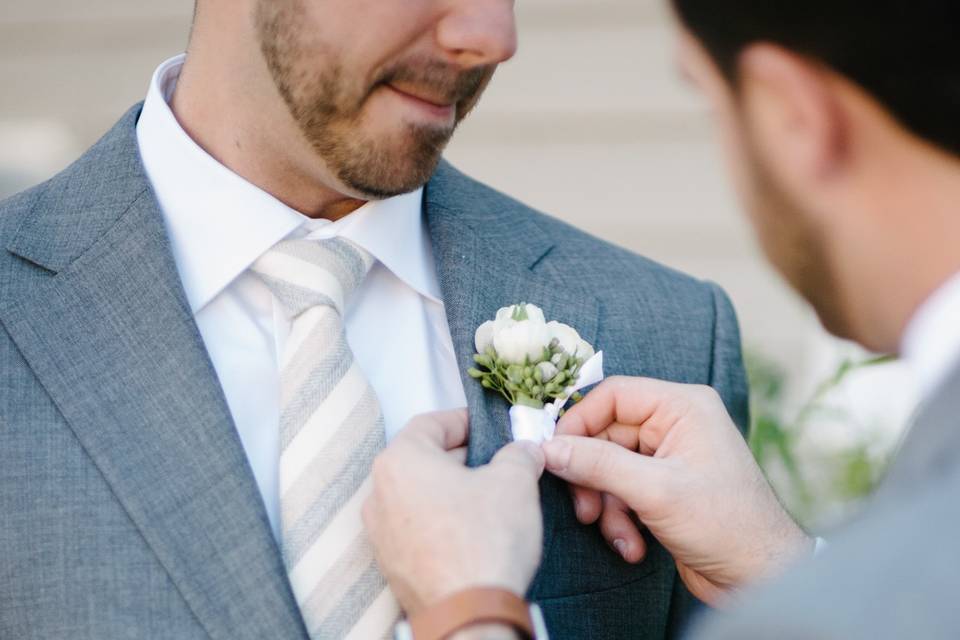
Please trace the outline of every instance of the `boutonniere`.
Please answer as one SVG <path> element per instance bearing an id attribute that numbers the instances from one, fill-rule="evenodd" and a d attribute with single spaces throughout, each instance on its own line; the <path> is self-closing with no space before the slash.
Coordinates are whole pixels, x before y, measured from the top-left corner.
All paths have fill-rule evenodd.
<path id="1" fill-rule="evenodd" d="M 568 401 L 580 399 L 579 390 L 603 380 L 603 354 L 594 350 L 571 326 L 555 321 L 546 322 L 542 309 L 532 304 L 521 303 L 500 309 L 493 320 L 484 323 L 476 330 L 475 339 L 476 354 L 474 358 L 476 365 L 467 372 L 486 389 L 500 393 L 511 404 L 510 417 L 514 440 L 530 440 L 541 442 L 553 437 L 557 421 Z"/>

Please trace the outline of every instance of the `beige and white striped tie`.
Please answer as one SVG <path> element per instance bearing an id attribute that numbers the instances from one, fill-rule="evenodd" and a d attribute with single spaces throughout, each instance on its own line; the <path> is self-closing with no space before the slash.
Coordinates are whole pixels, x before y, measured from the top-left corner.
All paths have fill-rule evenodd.
<path id="1" fill-rule="evenodd" d="M 382 412 L 376 396 L 347 344 L 343 319 L 344 302 L 366 276 L 374 260 L 370 254 L 345 239 L 293 240 L 280 242 L 256 262 L 252 269 L 267 285 L 294 322 L 281 361 L 281 396 L 279 487 L 280 492 L 282 552 L 292 586 L 311 638 L 387 638 L 399 616 L 399 607 L 374 561 L 373 550 L 362 527 L 361 506 L 370 489 L 369 475 L 373 459 L 385 446 Z"/>

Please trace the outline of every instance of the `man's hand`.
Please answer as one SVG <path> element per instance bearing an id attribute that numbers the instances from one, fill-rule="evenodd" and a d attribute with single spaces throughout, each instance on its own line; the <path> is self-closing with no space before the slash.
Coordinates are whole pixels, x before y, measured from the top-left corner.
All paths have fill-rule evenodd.
<path id="1" fill-rule="evenodd" d="M 481 586 L 502 587 L 523 597 L 540 562 L 543 530 L 538 483 L 545 462 L 540 448 L 529 443 L 514 443 L 501 450 L 489 465 L 474 470 L 463 467 L 468 428 L 466 410 L 429 414 L 414 419 L 375 461 L 373 473 L 374 490 L 364 507 L 364 518 L 381 570 L 408 614 L 464 589 Z"/>
<path id="2" fill-rule="evenodd" d="M 732 591 L 780 570 L 797 555 L 813 552 L 813 541 L 785 512 L 727 413 L 719 396 L 710 388 L 636 378 L 610 378 L 565 414 L 558 427 L 559 436 L 544 445 L 547 469 L 573 484 L 578 519 L 587 524 L 600 519 L 603 534 L 629 561 L 639 561 L 645 553 L 644 541 L 623 508 L 627 507 L 674 556 L 681 578 L 694 595 L 711 605 L 721 604 Z"/>

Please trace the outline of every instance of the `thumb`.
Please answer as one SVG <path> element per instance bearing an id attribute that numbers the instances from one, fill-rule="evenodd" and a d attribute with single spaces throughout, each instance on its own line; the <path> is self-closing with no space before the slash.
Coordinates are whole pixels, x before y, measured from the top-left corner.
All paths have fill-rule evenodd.
<path id="1" fill-rule="evenodd" d="M 490 462 L 490 467 L 504 467 L 509 466 L 518 468 L 531 476 L 534 480 L 538 480 L 543 472 L 545 463 L 544 454 L 540 447 L 532 442 L 518 441 L 507 445 L 500 450 Z"/>
<path id="2" fill-rule="evenodd" d="M 642 455 L 611 442 L 594 438 L 570 436 L 558 436 L 542 445 L 548 471 L 572 484 L 607 493 L 623 500 L 635 511 L 644 511 L 649 507 L 659 480 L 657 460 Z"/>

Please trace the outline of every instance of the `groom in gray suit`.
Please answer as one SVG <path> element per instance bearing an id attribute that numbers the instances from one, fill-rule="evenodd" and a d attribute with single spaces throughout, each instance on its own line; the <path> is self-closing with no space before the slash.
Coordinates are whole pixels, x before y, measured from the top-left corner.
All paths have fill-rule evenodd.
<path id="1" fill-rule="evenodd" d="M 376 565 L 358 518 L 372 459 L 414 414 L 467 405 L 473 422 L 467 462 L 482 465 L 508 440 L 507 407 L 462 374 L 471 361 L 474 329 L 510 302 L 532 301 L 606 352 L 609 372 L 714 385 L 741 428 L 746 424 L 746 391 L 735 316 L 723 292 L 589 237 L 477 183 L 440 161 L 441 150 L 500 64 L 517 46 L 511 1 L 200 0 L 188 54 L 160 65 L 144 103 L 131 109 L 105 137 L 63 173 L 0 206 L 0 638 L 256 638 L 383 637 L 400 612 Z M 691 601 L 665 549 L 652 544 L 643 563 L 625 564 L 597 530 L 579 527 L 562 483 L 543 481 L 544 564 L 528 595 L 541 603 L 555 638 L 670 637 L 690 611 Z M 609 535 L 630 520 L 612 499 L 600 527 Z"/>

